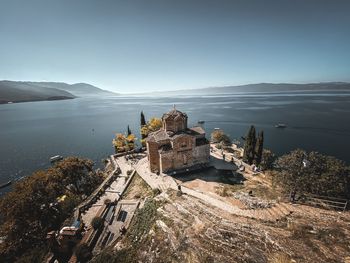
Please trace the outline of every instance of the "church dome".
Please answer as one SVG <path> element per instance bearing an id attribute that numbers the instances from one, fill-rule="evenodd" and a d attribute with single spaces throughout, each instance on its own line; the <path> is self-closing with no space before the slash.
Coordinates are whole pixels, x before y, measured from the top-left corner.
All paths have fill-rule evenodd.
<path id="1" fill-rule="evenodd" d="M 169 119 L 167 118 L 177 119 L 178 117 L 187 118 L 187 114 L 184 113 L 178 110 L 174 107 L 174 109 L 173 109 L 167 113 L 166 112 L 163 116 L 163 119 Z"/>
<path id="2" fill-rule="evenodd" d="M 170 112 L 164 114 L 162 118 L 163 128 L 165 131 L 174 133 L 187 129 L 187 114 L 184 113 L 178 110 L 174 107 Z"/>

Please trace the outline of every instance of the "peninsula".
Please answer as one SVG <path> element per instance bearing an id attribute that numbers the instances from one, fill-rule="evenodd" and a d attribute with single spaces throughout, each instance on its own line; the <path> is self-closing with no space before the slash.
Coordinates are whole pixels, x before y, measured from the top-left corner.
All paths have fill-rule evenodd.
<path id="1" fill-rule="evenodd" d="M 152 118 L 147 122 L 142 111 L 140 126 L 144 148 L 135 147 L 136 138 L 128 126 L 127 135 L 117 134 L 113 142 L 116 152 L 104 160 L 105 168 L 94 172 L 91 161 L 72 157 L 59 161 L 51 168 L 28 177 L 16 184 L 13 191 L 0 199 L 0 209 L 4 211 L 1 228 L 0 256 L 10 262 L 21 259 L 32 263 L 35 258 L 47 262 L 90 262 L 94 263 L 137 262 L 288 262 L 308 262 L 316 260 L 320 262 L 345 262 L 349 259 L 350 219 L 348 208 L 350 169 L 345 163 L 332 157 L 313 152 L 297 150 L 277 158 L 271 151 L 263 148 L 264 136 L 261 130 L 256 137 L 255 127 L 251 126 L 246 135 L 244 147 L 237 146 L 221 129 L 214 130 L 209 141 L 204 135 L 206 130 L 200 126 L 187 128 L 187 114 L 174 108 L 160 118 Z M 25 222 L 15 220 L 19 215 L 27 217 Z"/>

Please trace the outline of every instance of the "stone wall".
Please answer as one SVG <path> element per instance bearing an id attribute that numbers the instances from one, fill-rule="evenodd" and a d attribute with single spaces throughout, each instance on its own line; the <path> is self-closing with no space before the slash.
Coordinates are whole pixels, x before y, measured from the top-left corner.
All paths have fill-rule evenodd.
<path id="1" fill-rule="evenodd" d="M 162 152 L 160 155 L 160 169 L 162 172 L 166 172 L 174 169 L 173 151 L 169 151 L 165 152 Z"/>
<path id="2" fill-rule="evenodd" d="M 158 148 L 158 144 L 155 142 L 148 141 L 147 144 L 147 152 L 149 164 L 150 170 L 153 172 L 159 172 L 160 170 L 160 162 Z"/>
<path id="3" fill-rule="evenodd" d="M 194 148 L 193 153 L 194 158 L 196 161 L 195 163 L 197 164 L 202 163 L 206 163 L 209 161 L 210 153 L 210 146 L 209 144 L 205 144 L 205 145 L 198 146 Z"/>

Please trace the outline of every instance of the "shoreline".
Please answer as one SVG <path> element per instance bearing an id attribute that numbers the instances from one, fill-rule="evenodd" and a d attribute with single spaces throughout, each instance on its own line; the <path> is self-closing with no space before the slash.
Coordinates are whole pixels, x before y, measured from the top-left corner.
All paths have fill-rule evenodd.
<path id="1" fill-rule="evenodd" d="M 34 102 L 49 101 L 53 101 L 68 100 L 77 98 L 78 97 L 73 97 L 57 96 L 58 97 L 54 96 L 56 97 L 52 97 L 41 99 L 26 100 L 10 101 L 0 101 L 0 105 L 13 104 L 29 102 Z"/>

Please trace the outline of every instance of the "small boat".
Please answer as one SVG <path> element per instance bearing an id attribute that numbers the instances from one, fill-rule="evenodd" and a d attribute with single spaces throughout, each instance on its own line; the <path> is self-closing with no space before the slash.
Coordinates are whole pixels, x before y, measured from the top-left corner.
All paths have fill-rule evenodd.
<path id="1" fill-rule="evenodd" d="M 198 124 L 204 124 L 206 122 L 204 120 L 200 120 L 199 119 Z"/>
<path id="2" fill-rule="evenodd" d="M 0 189 L 3 188 L 4 188 L 12 184 L 12 181 L 8 181 L 8 182 L 0 185 Z"/>
<path id="3" fill-rule="evenodd" d="M 285 128 L 288 126 L 286 124 L 282 124 L 280 123 L 276 125 L 275 124 L 275 128 Z"/>
<path id="4" fill-rule="evenodd" d="M 50 157 L 50 162 L 53 163 L 61 160 L 64 158 L 60 155 L 55 155 L 57 156 Z"/>

